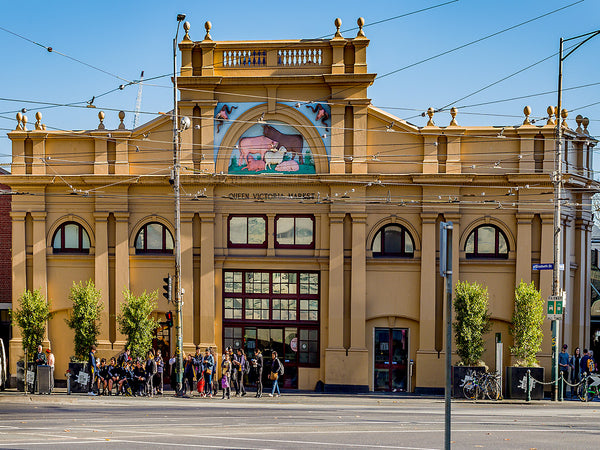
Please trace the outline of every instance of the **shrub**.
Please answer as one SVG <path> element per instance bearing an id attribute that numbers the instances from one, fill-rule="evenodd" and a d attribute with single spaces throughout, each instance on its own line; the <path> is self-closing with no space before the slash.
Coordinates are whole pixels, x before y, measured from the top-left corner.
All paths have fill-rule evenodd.
<path id="1" fill-rule="evenodd" d="M 123 293 L 125 300 L 121 305 L 121 312 L 117 317 L 120 332 L 127 336 L 127 346 L 131 351 L 131 356 L 134 358 L 146 356 L 148 351 L 151 349 L 154 332 L 159 326 L 158 321 L 150 315 L 157 306 L 157 290 L 150 293 L 143 292 L 140 296 L 136 296 L 126 289 Z"/>
<path id="2" fill-rule="evenodd" d="M 485 350 L 483 338 L 483 335 L 488 332 L 491 326 L 489 319 L 490 315 L 488 311 L 488 289 L 476 283 L 462 282 L 459 281 L 456 285 L 455 290 L 454 311 L 455 309 L 455 321 L 453 325 L 455 336 L 456 349 L 457 354 L 461 359 L 462 364 L 469 366 L 479 365 L 481 362 L 481 357 Z"/>
<path id="3" fill-rule="evenodd" d="M 82 281 L 77 284 L 74 281 L 69 294 L 69 298 L 73 303 L 73 311 L 65 321 L 68 326 L 74 330 L 74 349 L 76 358 L 80 360 L 84 360 L 92 345 L 96 344 L 97 338 L 100 332 L 100 314 L 104 306 L 101 302 L 101 293 L 89 279 L 85 286 Z"/>
<path id="4" fill-rule="evenodd" d="M 540 291 L 536 289 L 534 283 L 526 284 L 522 280 L 515 290 L 515 307 L 512 318 L 512 323 L 510 331 L 514 341 L 514 346 L 510 348 L 512 353 L 517 359 L 516 366 L 538 367 L 536 355 L 540 350 L 543 338 L 542 326 L 544 318 L 544 301 L 541 297 Z"/>
<path id="5" fill-rule="evenodd" d="M 46 331 L 47 321 L 51 318 L 50 305 L 45 299 L 38 289 L 33 291 L 26 290 L 18 300 L 19 308 L 11 311 L 11 318 L 12 324 L 20 328 L 22 337 L 22 347 L 26 353 L 31 361 L 36 353 L 37 347 L 43 340 Z"/>

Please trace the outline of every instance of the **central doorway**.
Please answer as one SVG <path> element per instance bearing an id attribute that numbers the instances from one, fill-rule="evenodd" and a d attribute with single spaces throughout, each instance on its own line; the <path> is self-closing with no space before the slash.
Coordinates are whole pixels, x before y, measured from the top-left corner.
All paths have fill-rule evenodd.
<path id="1" fill-rule="evenodd" d="M 409 330 L 405 328 L 375 328 L 374 333 L 374 391 L 406 392 L 408 388 L 408 344 Z"/>

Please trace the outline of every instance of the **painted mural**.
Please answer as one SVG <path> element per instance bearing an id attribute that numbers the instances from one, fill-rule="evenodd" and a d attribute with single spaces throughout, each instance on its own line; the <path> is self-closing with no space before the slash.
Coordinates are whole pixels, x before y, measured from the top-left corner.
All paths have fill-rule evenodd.
<path id="1" fill-rule="evenodd" d="M 266 123 L 257 123 L 247 130 L 238 141 L 231 153 L 229 162 L 228 173 L 237 174 L 260 173 L 287 173 L 310 174 L 316 173 L 313 153 L 300 132 L 294 127 L 278 121 L 270 121 Z M 264 103 L 260 102 L 252 102 L 226 103 L 220 102 L 216 105 L 214 116 L 215 121 L 214 134 L 215 150 L 214 157 L 216 161 L 224 137 L 233 123 L 245 112 Z M 307 118 L 317 127 L 327 153 L 328 158 L 330 154 L 330 106 L 322 103 L 302 103 L 280 102 L 295 109 Z"/>
<path id="2" fill-rule="evenodd" d="M 310 174 L 316 173 L 314 158 L 302 135 L 294 127 L 278 122 L 271 122 L 270 124 L 258 123 L 245 132 L 236 144 L 232 152 L 229 166 L 228 173 L 233 174 L 262 173 L 287 173 Z"/>

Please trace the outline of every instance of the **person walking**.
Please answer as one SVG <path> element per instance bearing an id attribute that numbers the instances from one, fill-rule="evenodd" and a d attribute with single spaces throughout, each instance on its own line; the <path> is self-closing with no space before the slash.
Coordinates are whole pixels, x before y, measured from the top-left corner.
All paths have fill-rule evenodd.
<path id="1" fill-rule="evenodd" d="M 192 396 L 194 387 L 194 379 L 196 375 L 195 370 L 195 366 L 193 358 L 189 353 L 185 359 L 184 371 L 183 376 L 183 383 L 182 390 L 184 396 L 189 390 L 189 395 Z"/>
<path id="2" fill-rule="evenodd" d="M 581 369 L 580 365 L 581 357 L 581 352 L 579 347 L 576 347 L 574 354 L 570 357 L 569 364 L 571 371 L 571 375 L 570 384 L 576 385 L 580 382 L 581 378 Z M 574 397 L 575 391 L 575 387 L 571 385 L 571 397 Z"/>
<path id="3" fill-rule="evenodd" d="M 238 374 L 237 365 L 238 363 L 237 358 L 237 354 L 235 354 L 232 348 L 228 346 L 228 350 L 229 360 L 231 365 L 230 382 L 231 387 L 236 391 L 237 395 L 239 395 Z"/>
<path id="4" fill-rule="evenodd" d="M 227 396 L 227 399 L 230 399 L 230 392 L 231 394 L 230 385 L 230 377 L 232 370 L 232 366 L 230 360 L 229 353 L 227 352 L 223 354 L 223 359 L 221 367 L 222 371 L 221 385 L 223 390 L 223 394 L 222 399 L 225 399 L 225 396 Z"/>
<path id="5" fill-rule="evenodd" d="M 212 398 L 212 378 L 215 366 L 213 357 L 210 352 L 209 348 L 205 349 L 205 354 L 203 358 L 202 363 L 203 374 L 205 382 L 204 389 L 204 393 L 207 397 Z"/>
<path id="6" fill-rule="evenodd" d="M 278 397 L 280 396 L 280 392 L 278 382 L 278 378 L 282 371 L 282 364 L 278 358 L 278 355 L 276 351 L 272 351 L 272 362 L 270 378 L 273 382 L 271 394 L 270 392 L 269 397 L 273 397 L 274 395 Z M 277 394 L 274 393 L 277 392 Z"/>
<path id="7" fill-rule="evenodd" d="M 237 362 L 236 366 L 237 372 L 237 379 L 236 396 L 245 396 L 246 392 L 244 384 L 244 379 L 245 375 L 248 371 L 249 366 L 247 360 L 244 350 L 240 347 L 237 351 Z"/>
<path id="8" fill-rule="evenodd" d="M 96 360 L 95 356 L 96 350 L 96 346 L 92 345 L 89 352 L 88 357 L 88 371 L 90 380 L 89 383 L 89 388 L 88 395 L 93 396 L 98 395 L 94 391 L 96 371 Z"/>
<path id="9" fill-rule="evenodd" d="M 256 382 L 257 388 L 256 397 L 258 398 L 262 397 L 263 386 L 262 382 L 263 364 L 263 357 L 260 349 L 256 348 L 255 351 L 255 357 L 253 361 L 253 365 L 255 369 L 256 373 Z"/>

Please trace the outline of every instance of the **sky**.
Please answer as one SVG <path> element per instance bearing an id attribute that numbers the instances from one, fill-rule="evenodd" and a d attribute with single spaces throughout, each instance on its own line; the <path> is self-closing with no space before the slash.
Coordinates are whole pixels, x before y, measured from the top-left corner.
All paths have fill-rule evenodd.
<path id="1" fill-rule="evenodd" d="M 370 42 L 367 52 L 368 72 L 379 74 L 369 92 L 372 104 L 418 126 L 424 126 L 427 120 L 420 115 L 429 108 L 458 106 L 457 122 L 463 126 L 493 125 L 510 126 L 522 123 L 524 105 L 532 106 L 532 117 L 544 118 L 548 106 L 557 102 L 558 54 L 560 37 L 569 38 L 600 29 L 600 0 L 465 0 L 379 1 L 331 0 L 327 2 L 271 1 L 254 2 L 230 0 L 226 2 L 133 0 L 96 2 L 56 0 L 52 2 L 34 0 L 27 3 L 4 2 L 0 19 L 0 49 L 5 62 L 0 73 L 0 166 L 10 171 L 11 142 L 5 134 L 16 127 L 15 114 L 25 107 L 31 129 L 38 109 L 48 129 L 96 129 L 98 111 L 106 109 L 105 127 L 112 129 L 118 126 L 117 110 L 134 111 L 139 85 L 127 85 L 128 81 L 138 80 L 143 69 L 147 78 L 168 75 L 143 84 L 140 123 L 172 109 L 172 42 L 177 27 L 176 14 L 186 14 L 192 40 L 203 40 L 205 21 L 211 20 L 213 41 L 330 38 L 335 31 L 334 18 L 341 17 L 343 37 L 355 37 L 357 17 L 365 17 L 364 31 Z M 581 47 L 565 60 L 563 71 L 563 106 L 570 111 L 569 122 L 573 129 L 577 113 L 590 118 L 589 132 L 600 137 L 600 35 Z M 97 109 L 53 105 L 89 101 L 94 96 Z M 437 125 L 446 126 L 451 119 L 447 110 L 434 116 Z M 133 112 L 126 112 L 125 126 L 132 128 Z M 464 97 L 520 71 L 520 73 L 468 97 Z M 530 20 L 530 22 L 486 39 L 480 39 Z M 548 92 L 542 95 L 502 102 L 498 101 Z M 478 40 L 475 44 L 450 51 Z"/>

